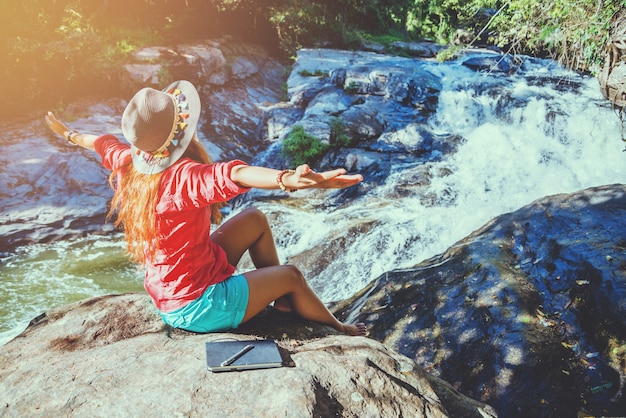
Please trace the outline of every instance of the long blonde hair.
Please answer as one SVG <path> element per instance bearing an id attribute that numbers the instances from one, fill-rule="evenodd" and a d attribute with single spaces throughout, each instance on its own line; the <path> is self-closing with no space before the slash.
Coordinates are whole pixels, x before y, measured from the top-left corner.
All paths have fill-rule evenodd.
<path id="1" fill-rule="evenodd" d="M 145 265 L 146 261 L 154 257 L 160 246 L 160 236 L 157 227 L 156 206 L 160 188 L 162 173 L 154 174 L 145 174 L 137 172 L 131 163 L 113 171 L 109 178 L 109 184 L 115 190 L 107 217 L 111 218 L 116 215 L 114 225 L 124 231 L 127 244 L 127 250 L 132 261 Z M 189 158 L 200 163 L 211 164 L 212 160 L 203 146 L 195 136 L 181 158 Z M 221 223 L 222 217 L 220 210 L 227 203 L 219 203 L 211 205 L 211 222 L 215 224 Z"/>

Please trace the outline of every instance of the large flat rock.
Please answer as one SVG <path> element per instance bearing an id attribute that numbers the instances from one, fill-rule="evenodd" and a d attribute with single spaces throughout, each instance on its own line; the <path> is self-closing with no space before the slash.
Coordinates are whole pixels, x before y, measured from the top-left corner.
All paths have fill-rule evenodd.
<path id="1" fill-rule="evenodd" d="M 94 298 L 53 310 L 34 320 L 22 334 L 0 348 L 0 371 L 1 415 L 8 417 L 66 416 L 79 417 L 173 416 L 200 417 L 218 416 L 225 417 L 263 416 L 274 417 L 326 417 L 330 416 L 395 417 L 495 416 L 495 412 L 488 406 L 464 397 L 443 382 L 428 376 L 409 359 L 368 338 L 333 335 L 326 328 L 300 321 L 294 316 L 269 312 L 235 333 L 193 334 L 163 326 L 146 294 L 128 294 Z M 270 369 L 228 373 L 212 373 L 205 368 L 205 341 L 254 338 L 276 336 L 285 367 Z M 309 339 L 295 339 L 288 336 L 295 328 L 310 335 Z M 251 333 L 257 327 L 258 334 Z"/>

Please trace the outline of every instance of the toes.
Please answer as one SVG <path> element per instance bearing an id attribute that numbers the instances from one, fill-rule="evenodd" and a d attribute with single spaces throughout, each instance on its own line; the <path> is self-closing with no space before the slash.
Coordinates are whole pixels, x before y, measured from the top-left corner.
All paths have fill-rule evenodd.
<path id="1" fill-rule="evenodd" d="M 344 324 L 344 333 L 353 336 L 364 336 L 366 333 L 366 327 L 364 323 L 359 323 L 355 324 Z"/>

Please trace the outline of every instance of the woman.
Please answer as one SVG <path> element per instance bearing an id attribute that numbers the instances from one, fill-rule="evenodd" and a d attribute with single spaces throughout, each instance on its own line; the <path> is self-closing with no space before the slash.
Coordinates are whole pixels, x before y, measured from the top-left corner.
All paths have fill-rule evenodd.
<path id="1" fill-rule="evenodd" d="M 365 324 L 346 324 L 336 319 L 307 284 L 301 272 L 292 265 L 280 265 L 270 227 L 264 215 L 256 209 L 244 210 L 210 233 L 211 223 L 220 223 L 220 205 L 251 188 L 294 190 L 310 188 L 344 188 L 362 181 L 361 175 L 346 175 L 343 169 L 317 173 L 304 164 L 293 170 L 277 170 L 249 165 L 239 160 L 213 163 L 195 135 L 201 108 L 198 92 L 188 81 L 176 81 L 162 91 L 149 88 L 142 89 L 129 101 L 122 118 L 122 131 L 130 146 L 121 142 L 112 135 L 99 136 L 72 131 L 49 111 L 44 119 L 53 132 L 82 147 L 96 151 L 101 156 L 104 167 L 111 170 L 110 183 L 114 190 L 110 214 L 116 213 L 115 225 L 123 227 L 129 252 L 133 260 L 142 264 L 146 270 L 144 285 L 165 322 L 174 327 L 196 332 L 212 332 L 236 328 L 256 315 L 272 302 L 277 310 L 286 312 L 293 311 L 306 319 L 329 325 L 347 335 L 365 335 Z M 247 250 L 257 270 L 235 275 L 235 267 Z"/>

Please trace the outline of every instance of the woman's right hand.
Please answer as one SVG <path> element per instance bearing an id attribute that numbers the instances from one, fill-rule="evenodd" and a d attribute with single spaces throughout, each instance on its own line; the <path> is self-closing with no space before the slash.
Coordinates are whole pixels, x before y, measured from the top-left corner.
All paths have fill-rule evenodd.
<path id="1" fill-rule="evenodd" d="M 64 123 L 57 119 L 53 113 L 50 110 L 45 116 L 45 120 L 49 128 L 56 134 L 65 139 L 67 139 L 67 135 L 71 131 Z"/>
<path id="2" fill-rule="evenodd" d="M 85 134 L 76 132 L 67 127 L 64 123 L 57 119 L 53 113 L 49 111 L 44 118 L 49 128 L 56 134 L 70 142 L 84 148 L 94 150 L 94 143 L 97 138 L 97 136 L 90 134 Z"/>

